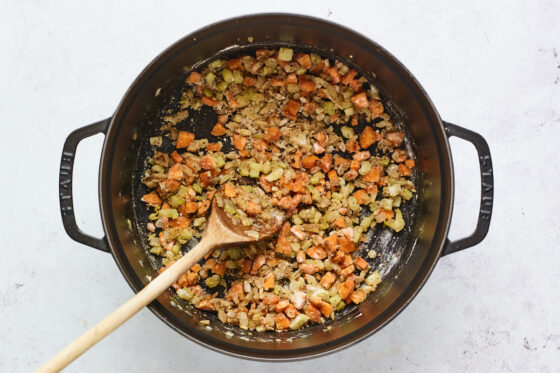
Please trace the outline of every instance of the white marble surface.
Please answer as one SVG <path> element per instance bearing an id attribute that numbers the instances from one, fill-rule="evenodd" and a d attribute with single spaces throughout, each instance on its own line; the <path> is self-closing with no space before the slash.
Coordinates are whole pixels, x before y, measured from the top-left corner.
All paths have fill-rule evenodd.
<path id="1" fill-rule="evenodd" d="M 390 50 L 413 72 L 433 99 L 443 118 L 484 134 L 490 145 L 494 161 L 496 192 L 494 216 L 488 238 L 478 246 L 442 259 L 420 294 L 400 316 L 374 336 L 342 352 L 316 360 L 282 364 L 257 363 L 227 357 L 205 349 L 181 337 L 145 310 L 70 366 L 70 372 L 195 371 L 285 372 L 384 371 L 412 372 L 467 371 L 513 371 L 554 372 L 560 370 L 560 215 L 558 154 L 560 135 L 560 7 L 559 1 L 520 1 L 418 2 L 322 1 L 320 6 L 301 1 L 267 2 L 237 1 L 232 5 L 189 1 L 137 2 L 11 1 L 0 2 L 0 158 L 5 160 L 0 185 L 3 212 L 0 216 L 0 342 L 0 372 L 30 371 L 133 294 L 110 256 L 73 242 L 63 231 L 58 207 L 57 178 L 62 143 L 71 130 L 109 116 L 132 80 L 157 53 L 182 36 L 215 20 L 257 11 L 291 11 L 325 18 L 352 27 L 377 41 Z M 457 192 L 451 237 L 461 237 L 473 229 L 478 201 L 479 182 L 475 153 L 470 144 L 452 141 L 456 170 Z M 75 192 L 80 226 L 89 232 L 102 235 L 97 200 L 97 170 L 102 136 L 97 136 L 79 146 L 75 177 Z"/>

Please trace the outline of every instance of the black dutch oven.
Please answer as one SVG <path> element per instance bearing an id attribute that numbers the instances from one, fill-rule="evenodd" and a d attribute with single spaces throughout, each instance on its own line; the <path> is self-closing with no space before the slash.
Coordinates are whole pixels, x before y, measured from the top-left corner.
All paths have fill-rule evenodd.
<path id="1" fill-rule="evenodd" d="M 169 290 L 148 306 L 161 320 L 186 337 L 204 346 L 230 355 L 261 360 L 290 360 L 322 355 L 347 347 L 376 332 L 403 310 L 423 286 L 440 257 L 479 244 L 489 229 L 493 200 L 493 182 L 491 158 L 487 143 L 479 134 L 441 120 L 429 97 L 411 73 L 392 55 L 376 43 L 347 28 L 315 18 L 286 14 L 261 14 L 231 19 L 211 25 L 181 39 L 153 60 L 135 80 L 110 118 L 81 128 L 70 134 L 65 143 L 60 168 L 60 204 L 64 226 L 70 237 L 81 243 L 112 254 L 123 275 L 135 292 L 140 291 L 157 272 L 158 266 L 147 250 L 145 224 L 147 217 L 146 207 L 138 202 L 144 190 L 140 180 L 145 159 L 152 154 L 148 139 L 159 131 L 158 113 L 173 106 L 172 99 L 180 89 L 188 70 L 216 57 L 247 53 L 257 48 L 286 45 L 326 56 L 336 56 L 364 74 L 378 87 L 386 109 L 405 130 L 407 142 L 417 161 L 415 181 L 419 193 L 403 207 L 407 228 L 396 235 L 380 228 L 374 231 L 367 249 L 374 248 L 379 253 L 378 266 L 383 271 L 383 282 L 374 294 L 359 306 L 349 307 L 337 318 L 321 325 L 284 333 L 248 333 L 236 327 L 221 324 L 215 317 L 189 307 Z M 448 138 L 455 135 L 474 144 L 478 153 L 482 184 L 481 202 L 477 226 L 473 234 L 454 243 L 447 239 L 454 198 L 453 166 Z M 76 226 L 72 196 L 72 171 L 76 148 L 80 140 L 98 133 L 105 133 L 99 176 L 99 198 L 103 225 L 106 236 L 100 239 L 85 234 Z M 212 113 L 203 110 L 193 114 L 184 126 L 200 137 L 208 136 L 216 120 Z M 209 327 L 201 326 L 199 322 L 202 318 L 214 320 Z"/>

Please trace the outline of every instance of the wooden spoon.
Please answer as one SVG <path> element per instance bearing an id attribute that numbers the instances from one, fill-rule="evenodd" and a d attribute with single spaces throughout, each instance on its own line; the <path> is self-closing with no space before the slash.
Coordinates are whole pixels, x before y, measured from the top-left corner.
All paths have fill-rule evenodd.
<path id="1" fill-rule="evenodd" d="M 269 237 L 278 231 L 285 217 L 278 216 L 275 222 L 259 231 L 259 238 L 245 234 L 244 227 L 234 225 L 225 212 L 217 204 L 214 197 L 212 207 L 202 239 L 198 244 L 185 255 L 157 277 L 133 297 L 53 357 L 35 372 L 58 372 L 64 368 L 90 348 L 125 322 L 144 307 L 150 303 L 171 286 L 183 274 L 213 249 L 223 247 L 252 243 Z"/>

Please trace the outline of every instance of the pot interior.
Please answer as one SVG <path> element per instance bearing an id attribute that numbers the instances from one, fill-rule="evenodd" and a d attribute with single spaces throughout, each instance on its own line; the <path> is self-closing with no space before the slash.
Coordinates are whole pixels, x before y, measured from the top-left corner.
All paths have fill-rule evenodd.
<path id="1" fill-rule="evenodd" d="M 140 180 L 146 167 L 146 160 L 154 154 L 148 138 L 161 134 L 162 116 L 176 110 L 186 76 L 193 69 L 214 59 L 250 53 L 259 48 L 287 46 L 341 60 L 367 77 L 379 90 L 386 110 L 406 134 L 405 142 L 416 157 L 417 165 L 413 180 L 417 189 L 415 196 L 401 207 L 407 225 L 403 231 L 396 233 L 378 226 L 368 232 L 370 240 L 364 251 L 375 249 L 379 256 L 369 263 L 383 275 L 383 281 L 362 305 L 348 307 L 334 320 L 300 330 L 280 333 L 247 331 L 220 322 L 214 314 L 197 310 L 168 290 L 149 307 L 163 320 L 182 334 L 204 345 L 227 353 L 262 359 L 291 359 L 324 353 L 347 345 L 375 331 L 398 313 L 412 298 L 423 284 L 437 260 L 448 229 L 452 193 L 451 166 L 448 145 L 438 115 L 422 89 L 398 61 L 377 45 L 347 29 L 320 20 L 288 15 L 261 15 L 227 21 L 211 26 L 181 40 L 159 56 L 145 69 L 126 94 L 116 112 L 104 145 L 100 183 L 101 199 L 104 224 L 116 261 L 127 280 L 136 292 L 157 274 L 161 260 L 150 254 L 146 228 L 149 212 L 139 198 L 147 191 Z M 194 132 L 197 138 L 215 138 L 209 133 L 217 120 L 216 114 L 208 107 L 198 111 L 191 111 L 188 118 L 177 125 L 179 129 Z M 163 151 L 171 150 L 173 144 L 164 136 Z M 201 325 L 200 320 L 211 320 L 209 327 Z M 224 143 L 224 152 L 230 151 Z"/>

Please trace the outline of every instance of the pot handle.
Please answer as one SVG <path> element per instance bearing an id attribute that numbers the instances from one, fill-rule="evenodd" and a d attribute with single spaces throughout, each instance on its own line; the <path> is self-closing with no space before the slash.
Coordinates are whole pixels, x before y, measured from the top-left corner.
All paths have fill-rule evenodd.
<path id="1" fill-rule="evenodd" d="M 485 139 L 479 134 L 456 125 L 447 122 L 443 122 L 448 137 L 455 136 L 472 143 L 477 150 L 481 175 L 481 200 L 477 225 L 473 233 L 468 237 L 455 241 L 447 240 L 441 256 L 450 254 L 476 245 L 482 241 L 486 236 L 489 229 L 493 206 L 494 183 L 492 162 L 489 148 Z"/>
<path id="2" fill-rule="evenodd" d="M 73 203 L 72 181 L 73 177 L 73 169 L 76 149 L 80 141 L 95 134 L 102 133 L 106 134 L 111 118 L 108 118 L 73 131 L 67 138 L 64 144 L 61 160 L 59 176 L 59 193 L 60 209 L 65 230 L 70 237 L 76 241 L 105 252 L 110 252 L 106 237 L 96 238 L 88 235 L 81 231 L 77 225 L 74 212 Z"/>

